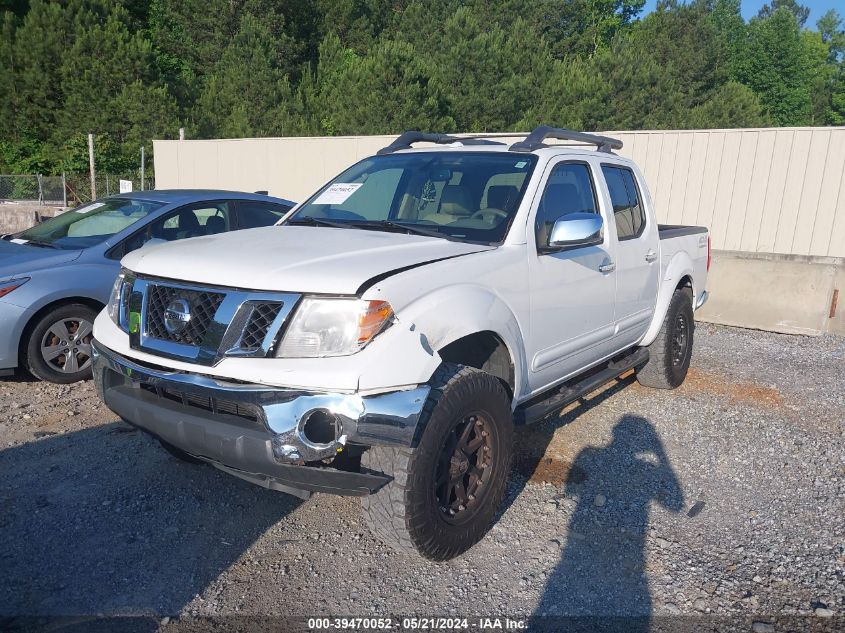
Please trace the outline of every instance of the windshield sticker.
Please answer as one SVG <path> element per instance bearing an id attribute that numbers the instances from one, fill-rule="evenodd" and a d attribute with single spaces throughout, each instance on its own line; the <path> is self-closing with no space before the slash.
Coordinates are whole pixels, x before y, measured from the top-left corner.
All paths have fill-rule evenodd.
<path id="1" fill-rule="evenodd" d="M 9 240 L 13 243 L 18 244 L 24 244 L 28 243 L 28 240 L 24 239 L 16 238 Z"/>
<path id="2" fill-rule="evenodd" d="M 515 168 L 516 168 L 520 169 L 525 167 L 527 165 L 527 161 L 520 161 L 515 164 Z"/>
<path id="3" fill-rule="evenodd" d="M 314 204 L 340 204 L 346 201 L 357 189 L 361 187 L 363 183 L 336 183 L 329 186 L 314 202 Z"/>
<path id="4" fill-rule="evenodd" d="M 97 209 L 105 205 L 105 203 L 97 202 L 98 203 L 93 203 L 80 208 L 75 210 L 78 214 L 84 214 Z"/>

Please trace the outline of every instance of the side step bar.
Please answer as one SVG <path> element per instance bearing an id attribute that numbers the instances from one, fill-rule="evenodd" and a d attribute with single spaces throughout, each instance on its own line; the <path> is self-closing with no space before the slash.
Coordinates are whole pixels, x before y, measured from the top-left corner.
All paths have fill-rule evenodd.
<path id="1" fill-rule="evenodd" d="M 616 358 L 573 379 L 575 382 L 566 383 L 517 407 L 514 413 L 514 424 L 529 424 L 538 422 L 555 414 L 568 405 L 616 378 L 623 373 L 638 366 L 645 364 L 649 358 L 649 351 L 645 348 L 638 348 L 622 356 Z"/>

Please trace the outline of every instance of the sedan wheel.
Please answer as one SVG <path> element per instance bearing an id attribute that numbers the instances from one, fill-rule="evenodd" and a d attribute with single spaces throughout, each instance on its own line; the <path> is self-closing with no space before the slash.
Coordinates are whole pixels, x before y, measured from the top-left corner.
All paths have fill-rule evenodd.
<path id="1" fill-rule="evenodd" d="M 91 344 L 93 325 L 89 320 L 81 319 L 62 319 L 52 324 L 47 330 L 41 344 L 41 354 L 44 361 L 59 371 L 66 374 L 75 374 L 81 371 L 89 369 L 91 365 Z"/>
<path id="2" fill-rule="evenodd" d="M 56 308 L 45 314 L 31 327 L 29 338 L 24 342 L 27 347 L 23 350 L 24 364 L 34 376 L 46 381 L 67 384 L 91 377 L 93 325 L 97 312 L 85 304 L 67 304 Z"/>

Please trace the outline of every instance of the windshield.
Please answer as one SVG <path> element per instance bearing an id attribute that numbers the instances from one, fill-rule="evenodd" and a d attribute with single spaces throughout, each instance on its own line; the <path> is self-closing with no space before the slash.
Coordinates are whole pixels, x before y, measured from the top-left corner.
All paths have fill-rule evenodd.
<path id="1" fill-rule="evenodd" d="M 303 223 L 383 230 L 395 230 L 473 242 L 495 243 L 503 240 L 519 205 L 536 161 L 536 156 L 494 152 L 445 152 L 441 151 L 386 155 L 366 159 L 353 166 L 336 178 L 305 203 L 288 221 L 292 224 Z"/>
<path id="2" fill-rule="evenodd" d="M 161 202 L 118 198 L 109 198 L 79 207 L 61 214 L 15 235 L 16 239 L 63 249 L 82 249 L 98 244 L 149 215 L 165 204 Z"/>

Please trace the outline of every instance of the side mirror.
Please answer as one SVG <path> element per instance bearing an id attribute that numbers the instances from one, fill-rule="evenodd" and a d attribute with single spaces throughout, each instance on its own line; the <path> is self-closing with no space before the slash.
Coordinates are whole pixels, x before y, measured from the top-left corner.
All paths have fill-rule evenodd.
<path id="1" fill-rule="evenodd" d="M 603 217 L 594 213 L 571 213 L 556 220 L 552 228 L 549 238 L 549 247 L 563 247 L 582 246 L 598 244 L 602 242 Z"/>

